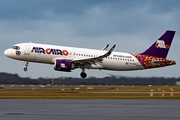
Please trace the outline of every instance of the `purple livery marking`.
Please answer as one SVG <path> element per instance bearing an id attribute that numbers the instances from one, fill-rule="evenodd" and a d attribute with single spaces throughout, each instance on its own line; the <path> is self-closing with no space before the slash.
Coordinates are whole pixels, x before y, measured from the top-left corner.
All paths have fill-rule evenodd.
<path id="1" fill-rule="evenodd" d="M 72 67 L 72 62 L 71 61 L 61 60 L 57 59 L 55 62 L 54 67 L 55 70 L 60 71 L 70 72 Z"/>
<path id="2" fill-rule="evenodd" d="M 18 57 L 21 53 L 21 51 L 16 51 L 16 55 L 18 55 Z"/>
<path id="3" fill-rule="evenodd" d="M 175 32 L 176 31 L 166 31 L 153 45 L 148 48 L 145 52 L 141 53 L 143 55 L 153 56 L 162 58 L 166 58 L 167 55 L 171 45 Z"/>
<path id="4" fill-rule="evenodd" d="M 154 68 L 166 66 L 172 65 L 176 64 L 176 62 L 172 60 L 166 59 L 168 58 L 163 58 L 151 56 L 144 55 L 138 54 L 133 54 L 133 56 L 135 56 L 145 69 Z"/>
<path id="5" fill-rule="evenodd" d="M 31 52 L 40 53 L 44 53 L 45 55 L 45 50 L 43 48 L 39 47 L 33 47 L 31 51 Z"/>
<path id="6" fill-rule="evenodd" d="M 40 53 L 47 54 L 60 55 L 68 56 L 69 52 L 66 50 L 55 49 L 49 48 L 45 49 L 40 47 L 33 47 L 31 51 L 31 52 Z"/>

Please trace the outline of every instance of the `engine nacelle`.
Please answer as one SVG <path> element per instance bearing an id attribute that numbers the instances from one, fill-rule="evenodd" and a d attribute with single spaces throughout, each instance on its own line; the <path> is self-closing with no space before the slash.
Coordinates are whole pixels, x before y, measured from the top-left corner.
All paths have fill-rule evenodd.
<path id="1" fill-rule="evenodd" d="M 73 68 L 74 70 L 74 66 L 71 61 L 65 60 L 56 59 L 55 61 L 54 68 L 55 70 L 60 71 L 70 72 Z"/>

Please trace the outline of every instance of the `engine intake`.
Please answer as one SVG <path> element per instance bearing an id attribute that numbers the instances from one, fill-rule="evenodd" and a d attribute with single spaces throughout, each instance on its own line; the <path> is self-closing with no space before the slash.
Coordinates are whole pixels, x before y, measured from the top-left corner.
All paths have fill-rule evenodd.
<path id="1" fill-rule="evenodd" d="M 62 60 L 56 59 L 55 61 L 54 68 L 55 70 L 60 71 L 70 72 L 73 68 L 74 70 L 74 67 L 72 66 L 74 66 L 71 61 L 66 60 Z"/>

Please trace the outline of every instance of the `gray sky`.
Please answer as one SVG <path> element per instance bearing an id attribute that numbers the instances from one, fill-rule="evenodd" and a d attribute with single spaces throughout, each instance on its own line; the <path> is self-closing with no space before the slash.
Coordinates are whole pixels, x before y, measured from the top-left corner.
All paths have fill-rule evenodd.
<path id="1" fill-rule="evenodd" d="M 180 57 L 179 52 L 180 40 L 180 29 L 179 25 L 180 19 L 180 0 L 111 0 L 25 0 L 0 0 L 0 49 L 1 53 L 0 56 L 1 60 L 0 67 L 0 72 L 16 73 L 23 77 L 30 77 L 34 78 L 43 77 L 60 77 L 64 76 L 71 77 L 79 77 L 81 70 L 79 69 L 69 73 L 54 71 L 52 65 L 34 63 L 30 63 L 27 72 L 23 71 L 25 62 L 10 59 L 4 56 L 4 50 L 12 46 L 17 43 L 33 41 L 31 42 L 50 44 L 98 49 L 102 49 L 108 42 L 111 46 L 116 43 L 115 51 L 138 53 L 142 52 L 146 49 L 167 30 L 173 30 L 177 31 L 175 37 L 168 55 L 168 58 L 176 60 L 177 64 L 178 65 L 162 68 L 129 72 L 117 71 L 119 72 L 92 70 L 86 70 L 88 76 L 102 77 L 107 76 L 110 74 L 122 76 L 132 76 L 149 77 L 153 76 L 176 77 L 180 77 L 179 72 L 180 64 L 179 66 Z"/>

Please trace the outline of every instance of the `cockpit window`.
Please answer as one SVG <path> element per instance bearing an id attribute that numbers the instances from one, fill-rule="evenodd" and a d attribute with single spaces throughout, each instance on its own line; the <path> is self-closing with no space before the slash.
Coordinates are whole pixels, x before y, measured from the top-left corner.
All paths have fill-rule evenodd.
<path id="1" fill-rule="evenodd" d="M 20 47 L 18 46 L 13 46 L 12 48 L 16 50 L 20 50 Z"/>

